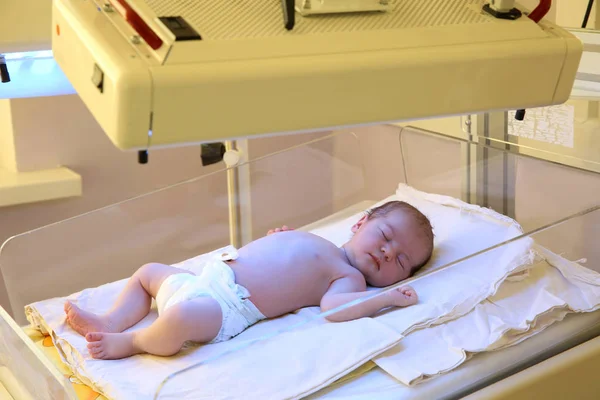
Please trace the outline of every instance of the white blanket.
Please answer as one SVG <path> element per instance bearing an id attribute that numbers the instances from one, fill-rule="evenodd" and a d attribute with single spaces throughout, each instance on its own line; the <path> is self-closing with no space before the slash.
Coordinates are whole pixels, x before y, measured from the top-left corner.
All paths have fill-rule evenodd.
<path id="1" fill-rule="evenodd" d="M 522 239 L 412 282 L 420 297 L 419 305 L 393 310 L 375 318 L 335 324 L 317 319 L 288 333 L 278 335 L 220 358 L 216 356 L 286 327 L 309 320 L 319 309 L 306 309 L 280 318 L 259 323 L 228 342 L 191 348 L 174 357 L 166 358 L 142 355 L 114 361 L 93 360 L 88 356 L 85 340 L 65 324 L 63 309 L 64 298 L 52 299 L 32 304 L 25 309 L 32 324 L 50 332 L 64 360 L 83 381 L 110 398 L 144 399 L 151 398 L 163 379 L 180 370 L 208 359 L 209 364 L 181 374 L 165 386 L 166 393 L 178 399 L 205 397 L 215 399 L 238 398 L 298 398 L 316 391 L 356 367 L 398 344 L 404 335 L 418 329 L 451 320 L 468 313 L 479 303 L 496 292 L 499 285 L 509 274 L 530 266 L 532 261 L 531 240 Z M 431 271 L 470 254 L 515 237 L 522 232 L 514 221 L 490 211 L 442 196 L 428 195 L 401 184 L 394 198 L 407 201 L 421 209 L 433 221 L 436 237 L 436 249 L 433 258 L 424 271 Z M 126 282 L 119 281 L 73 294 L 69 298 L 83 308 L 98 313 L 107 311 Z M 358 219 L 358 215 L 314 232 L 338 244 L 347 240 L 350 225 Z M 177 265 L 191 270 L 198 270 L 204 255 Z M 151 323 L 157 317 L 155 311 L 131 329 L 138 329 Z M 259 392 L 255 382 L 260 382 Z"/>
<path id="2" fill-rule="evenodd" d="M 542 331 L 553 323 L 561 320 L 570 312 L 591 312 L 600 308 L 600 274 L 556 255 L 537 245 L 533 247 L 541 260 L 518 279 L 510 279 L 502 284 L 496 294 L 483 301 L 465 316 L 435 327 L 418 330 L 408 335 L 396 346 L 374 359 L 376 364 L 399 381 L 407 385 L 414 385 L 452 370 L 462 364 L 476 353 L 499 350 L 517 344 Z"/>

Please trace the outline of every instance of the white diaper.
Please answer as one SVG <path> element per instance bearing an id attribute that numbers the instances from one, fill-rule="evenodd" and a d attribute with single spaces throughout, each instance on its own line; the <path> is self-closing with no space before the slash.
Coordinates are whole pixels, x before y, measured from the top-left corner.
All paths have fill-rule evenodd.
<path id="1" fill-rule="evenodd" d="M 232 260 L 237 258 L 237 253 L 233 251 L 225 255 L 213 258 L 206 262 L 200 275 L 195 275 L 184 273 L 171 275 L 164 280 L 157 294 L 156 301 L 159 315 L 172 306 L 181 302 L 200 297 L 207 296 L 217 300 L 221 307 L 223 318 L 221 329 L 218 334 L 210 343 L 215 343 L 228 340 L 242 332 L 250 326 L 266 318 L 249 299 L 250 295 L 249 291 L 244 287 L 235 283 L 235 275 L 233 271 L 223 260 Z"/>

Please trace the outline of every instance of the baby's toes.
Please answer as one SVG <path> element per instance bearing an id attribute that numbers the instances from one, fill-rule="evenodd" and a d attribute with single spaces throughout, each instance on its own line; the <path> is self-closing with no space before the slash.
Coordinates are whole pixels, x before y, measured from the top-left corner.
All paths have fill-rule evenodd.
<path id="1" fill-rule="evenodd" d="M 96 342 L 90 342 L 87 344 L 87 348 L 90 350 L 93 350 L 98 349 L 102 347 L 102 342 L 98 341 Z"/>
<path id="2" fill-rule="evenodd" d="M 87 334 L 85 337 L 88 342 L 97 342 L 101 341 L 104 335 L 100 332 L 89 332 L 91 333 L 87 333 Z"/>
<path id="3" fill-rule="evenodd" d="M 93 342 L 87 344 L 89 354 L 94 358 L 99 359 L 97 358 L 101 358 L 101 354 L 105 353 L 103 343 L 101 342 Z"/>
<path id="4" fill-rule="evenodd" d="M 90 350 L 90 355 L 95 359 L 104 359 L 106 356 L 106 354 L 103 349 L 99 349 L 95 350 Z"/>

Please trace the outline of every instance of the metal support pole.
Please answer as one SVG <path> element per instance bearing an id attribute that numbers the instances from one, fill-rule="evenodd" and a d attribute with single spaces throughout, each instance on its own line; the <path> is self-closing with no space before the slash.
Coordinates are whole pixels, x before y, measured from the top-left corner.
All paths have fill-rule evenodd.
<path id="1" fill-rule="evenodd" d="M 238 249 L 252 240 L 252 219 L 250 165 L 248 163 L 248 140 L 240 140 L 238 141 L 225 141 L 226 152 L 233 151 L 239 153 L 239 160 L 237 164 L 228 166 L 227 171 L 228 215 L 229 219 L 230 244 Z"/>
<path id="2" fill-rule="evenodd" d="M 516 159 L 504 150 L 510 150 L 508 131 L 507 112 L 497 112 L 478 115 L 477 122 L 477 134 L 486 146 L 499 147 L 498 151 L 488 147 L 479 147 L 477 151 L 476 178 L 477 186 L 475 191 L 476 195 L 475 203 L 485 207 L 491 208 L 514 219 L 515 211 Z M 500 144 L 488 139 L 495 139 L 505 144 Z"/>

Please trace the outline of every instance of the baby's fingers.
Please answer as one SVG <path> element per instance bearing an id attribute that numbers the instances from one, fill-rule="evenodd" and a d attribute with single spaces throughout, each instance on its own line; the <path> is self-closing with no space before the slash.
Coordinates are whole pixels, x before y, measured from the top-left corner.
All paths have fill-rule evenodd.
<path id="1" fill-rule="evenodd" d="M 404 287 L 400 289 L 400 291 L 405 297 L 410 299 L 417 298 L 417 295 L 415 290 L 409 287 Z"/>
<path id="2" fill-rule="evenodd" d="M 404 286 L 399 289 L 402 293 L 407 294 L 411 293 L 415 293 L 414 289 L 412 287 L 408 286 Z"/>
<path id="3" fill-rule="evenodd" d="M 267 232 L 267 235 L 274 234 L 272 233 L 277 233 L 286 231 L 293 230 L 293 228 L 289 228 L 288 226 L 284 225 L 283 227 L 279 228 L 272 229 Z"/>

